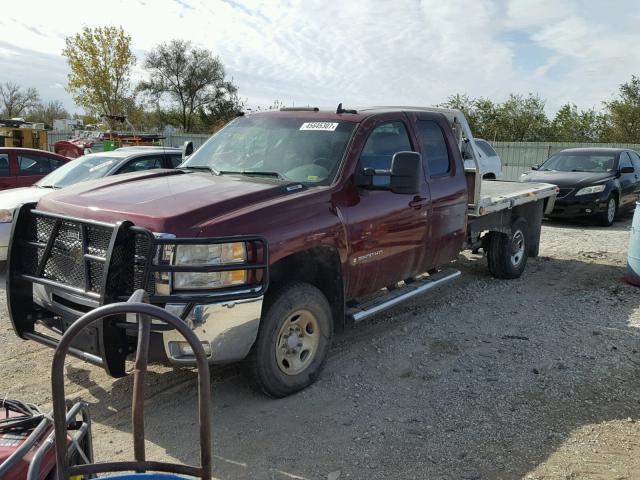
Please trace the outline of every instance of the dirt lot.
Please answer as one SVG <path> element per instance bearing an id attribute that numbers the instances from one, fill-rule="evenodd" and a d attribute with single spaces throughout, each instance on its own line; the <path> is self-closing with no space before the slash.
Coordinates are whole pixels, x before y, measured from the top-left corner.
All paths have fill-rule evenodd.
<path id="1" fill-rule="evenodd" d="M 454 286 L 399 307 L 337 337 L 324 374 L 312 388 L 284 400 L 270 400 L 252 391 L 236 366 L 213 371 L 214 473 L 219 479 L 501 479 L 640 478 L 640 289 L 622 283 L 630 222 L 629 217 L 609 228 L 545 222 L 540 257 L 531 261 L 523 278 L 515 281 L 497 281 L 488 275 L 484 258 L 466 254 L 457 262 L 464 275 Z M 147 423 L 149 452 L 157 458 L 197 462 L 194 372 L 154 368 L 151 376 Z M 132 456 L 129 421 L 131 378 L 112 380 L 99 369 L 73 359 L 68 368 L 68 396 L 90 401 L 95 421 L 95 446 L 99 459 L 124 459 Z M 49 367 L 52 351 L 17 339 L 8 326 L 4 296 L 2 300 L 0 392 L 45 406 L 50 402 Z"/>

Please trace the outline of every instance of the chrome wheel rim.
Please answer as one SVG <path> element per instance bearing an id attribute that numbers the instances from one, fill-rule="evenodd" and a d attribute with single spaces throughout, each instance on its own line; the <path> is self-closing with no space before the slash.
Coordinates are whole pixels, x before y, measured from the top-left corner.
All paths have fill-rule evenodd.
<path id="1" fill-rule="evenodd" d="M 276 340 L 276 361 L 281 372 L 287 375 L 296 375 L 304 371 L 313 361 L 317 353 L 320 337 L 320 333 L 319 324 L 314 314 L 304 308 L 293 312 L 283 323 Z"/>
<path id="2" fill-rule="evenodd" d="M 510 257 L 512 265 L 517 267 L 520 263 L 524 257 L 525 245 L 525 240 L 523 232 L 520 229 L 513 234 L 511 246 L 511 257 Z"/>
<path id="3" fill-rule="evenodd" d="M 615 217 L 616 204 L 614 199 L 612 198 L 608 202 L 607 218 L 610 224 L 614 221 Z"/>

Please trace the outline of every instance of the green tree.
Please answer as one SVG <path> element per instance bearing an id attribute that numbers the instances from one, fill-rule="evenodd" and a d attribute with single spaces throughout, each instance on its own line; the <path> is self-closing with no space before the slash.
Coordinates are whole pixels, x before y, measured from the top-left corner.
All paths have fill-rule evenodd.
<path id="1" fill-rule="evenodd" d="M 145 57 L 144 67 L 149 74 L 149 79 L 139 83 L 138 90 L 148 95 L 158 108 L 162 108 L 165 101 L 169 101 L 167 112 L 177 111 L 177 123 L 185 131 L 192 131 L 197 121 L 214 114 L 221 103 L 233 102 L 233 97 L 237 92 L 237 87 L 225 78 L 225 69 L 220 59 L 207 49 L 194 47 L 190 42 L 182 40 L 172 40 L 158 46 Z"/>
<path id="2" fill-rule="evenodd" d="M 549 134 L 549 121 L 544 111 L 545 101 L 537 94 L 531 93 L 525 97 L 519 94 L 510 94 L 507 100 L 498 106 L 496 111 L 495 140 L 504 141 L 541 141 L 546 139 Z"/>
<path id="3" fill-rule="evenodd" d="M 603 134 L 603 141 L 609 142 L 632 143 L 640 143 L 640 77 L 633 75 L 629 81 L 620 85 L 617 97 L 608 102 L 603 102 L 605 109 L 605 124 Z"/>
<path id="4" fill-rule="evenodd" d="M 61 53 L 66 57 L 71 71 L 68 77 L 67 91 L 71 93 L 76 103 L 83 108 L 91 115 L 97 116 L 108 115 L 123 115 L 127 106 L 131 101 L 130 76 L 132 68 L 135 64 L 135 57 L 130 49 L 131 37 L 125 33 L 122 27 L 99 27 L 93 28 L 85 27 L 81 32 L 71 37 L 66 37 L 66 46 Z"/>
<path id="5" fill-rule="evenodd" d="M 6 82 L 0 85 L 0 101 L 2 104 L 2 115 L 7 118 L 19 117 L 38 105 L 40 99 L 38 92 L 35 88 L 23 88 L 18 84 L 11 82 Z"/>
<path id="6" fill-rule="evenodd" d="M 551 123 L 551 136 L 548 140 L 563 142 L 599 142 L 602 133 L 604 117 L 593 109 L 579 111 L 576 105 L 568 103 L 560 108 Z"/>

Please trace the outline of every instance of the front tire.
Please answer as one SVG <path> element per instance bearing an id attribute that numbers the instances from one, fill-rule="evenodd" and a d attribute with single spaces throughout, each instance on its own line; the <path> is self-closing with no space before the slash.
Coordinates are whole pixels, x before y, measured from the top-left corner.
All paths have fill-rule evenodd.
<path id="1" fill-rule="evenodd" d="M 312 285 L 300 282 L 293 282 L 274 291 L 271 297 L 266 300 L 256 342 L 249 357 L 249 364 L 252 375 L 260 390 L 270 396 L 279 398 L 287 396 L 307 387 L 317 379 L 324 365 L 331 342 L 333 331 L 333 323 L 330 305 L 321 291 Z"/>
<path id="2" fill-rule="evenodd" d="M 528 225 L 525 219 L 519 218 L 512 223 L 511 235 L 498 232 L 490 232 L 489 244 L 487 254 L 488 265 L 491 273 L 494 277 L 504 279 L 512 279 L 519 278 L 525 269 L 528 257 L 529 249 L 529 238 Z"/>
<path id="3" fill-rule="evenodd" d="M 618 203 L 616 198 L 614 195 L 610 195 L 607 200 L 607 207 L 606 211 L 601 213 L 598 218 L 600 225 L 605 226 L 612 226 L 618 213 Z"/>

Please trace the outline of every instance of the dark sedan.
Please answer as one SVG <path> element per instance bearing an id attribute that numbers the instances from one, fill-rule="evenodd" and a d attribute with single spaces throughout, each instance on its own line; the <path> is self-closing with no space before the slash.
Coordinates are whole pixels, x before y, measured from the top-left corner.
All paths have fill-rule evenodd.
<path id="1" fill-rule="evenodd" d="M 551 217 L 569 218 L 594 217 L 602 224 L 608 226 L 612 224 L 619 212 L 632 209 L 640 196 L 640 157 L 634 150 L 610 148 L 581 148 L 577 149 L 566 149 L 550 157 L 546 162 L 521 176 L 520 182 L 541 182 L 555 184 L 560 188 Z"/>

